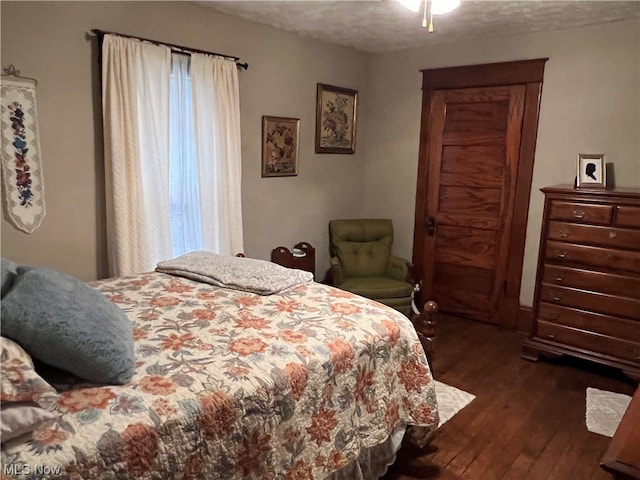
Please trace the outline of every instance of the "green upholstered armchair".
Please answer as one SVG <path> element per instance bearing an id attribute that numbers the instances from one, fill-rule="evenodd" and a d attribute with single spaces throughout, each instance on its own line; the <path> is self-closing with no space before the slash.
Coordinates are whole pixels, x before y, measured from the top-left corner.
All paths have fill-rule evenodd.
<path id="1" fill-rule="evenodd" d="M 331 265 L 331 282 L 334 286 L 377 301 L 392 307 L 410 317 L 413 286 L 412 279 L 412 266 L 409 261 L 392 255 L 393 227 L 391 219 L 343 219 L 329 221 Z"/>

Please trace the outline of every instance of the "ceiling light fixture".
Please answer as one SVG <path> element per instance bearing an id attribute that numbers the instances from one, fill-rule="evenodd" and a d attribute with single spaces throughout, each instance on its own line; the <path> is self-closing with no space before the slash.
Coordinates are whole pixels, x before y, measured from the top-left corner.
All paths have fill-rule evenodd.
<path id="1" fill-rule="evenodd" d="M 397 0 L 401 5 L 410 10 L 417 13 L 422 5 L 424 5 L 422 26 L 429 29 L 429 33 L 434 31 L 433 24 L 433 15 L 445 14 L 450 12 L 457 8 L 460 4 L 460 0 Z M 427 11 L 428 3 L 430 3 L 429 17 L 430 17 L 428 24 L 427 21 Z"/>
<path id="2" fill-rule="evenodd" d="M 448 13 L 452 11 L 457 8 L 460 4 L 460 0 L 431 0 L 431 12 L 433 15 L 444 14 Z"/>
<path id="3" fill-rule="evenodd" d="M 423 0 L 397 0 L 401 5 L 415 13 L 417 13 L 420 9 L 420 7 L 423 2 Z"/>

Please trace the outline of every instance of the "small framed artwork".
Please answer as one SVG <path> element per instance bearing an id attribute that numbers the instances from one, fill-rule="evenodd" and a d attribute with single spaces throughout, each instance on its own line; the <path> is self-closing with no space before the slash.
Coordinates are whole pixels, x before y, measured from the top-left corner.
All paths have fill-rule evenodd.
<path id="1" fill-rule="evenodd" d="M 316 123 L 315 152 L 320 153 L 351 154 L 355 153 L 357 102 L 358 92 L 355 90 L 323 84 L 317 84 Z"/>
<path id="2" fill-rule="evenodd" d="M 300 119 L 295 118 L 268 116 L 262 116 L 262 177 L 294 176 L 298 175 L 299 151 L 299 135 Z"/>
<path id="3" fill-rule="evenodd" d="M 587 188 L 606 189 L 606 166 L 604 160 L 604 154 L 578 154 L 577 158 L 576 187 L 581 188 Z"/>

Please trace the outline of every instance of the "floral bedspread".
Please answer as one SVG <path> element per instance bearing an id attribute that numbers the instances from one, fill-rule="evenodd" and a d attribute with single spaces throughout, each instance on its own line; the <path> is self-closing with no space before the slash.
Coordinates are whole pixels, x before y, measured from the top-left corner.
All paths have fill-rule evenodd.
<path id="1" fill-rule="evenodd" d="M 125 310 L 135 327 L 137 370 L 130 384 L 122 386 L 95 386 L 68 381 L 53 383 L 62 394 L 47 396 L 48 407 L 61 415 L 37 427 L 30 441 L 4 443 L 2 452 L 3 478 L 135 479 L 321 479 L 357 458 L 361 450 L 383 442 L 396 425 L 415 425 L 431 432 L 439 424 L 434 386 L 422 347 L 409 320 L 395 310 L 335 288 L 311 282 L 278 295 L 263 296 L 226 289 L 160 273 L 149 274 L 105 280 L 91 284 Z"/>

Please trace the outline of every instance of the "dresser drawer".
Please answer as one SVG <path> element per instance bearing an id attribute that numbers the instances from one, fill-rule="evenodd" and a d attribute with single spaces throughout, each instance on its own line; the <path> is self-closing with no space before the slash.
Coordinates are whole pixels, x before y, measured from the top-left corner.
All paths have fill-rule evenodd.
<path id="1" fill-rule="evenodd" d="M 612 205 L 602 205 L 560 201 L 554 200 L 551 204 L 551 208 L 549 218 L 555 220 L 579 221 L 584 223 L 607 224 L 611 224 L 614 206 Z"/>
<path id="2" fill-rule="evenodd" d="M 640 249 L 640 229 L 630 229 L 605 226 L 589 225 L 556 221 L 549 222 L 548 239 L 574 243 L 581 243 L 626 249 Z"/>
<path id="3" fill-rule="evenodd" d="M 621 359 L 634 362 L 640 362 L 640 342 L 629 341 L 572 328 L 558 325 L 544 321 L 539 321 L 537 327 L 537 337 L 577 348 L 612 356 Z"/>
<path id="4" fill-rule="evenodd" d="M 616 212 L 614 224 L 616 225 L 628 227 L 635 227 L 640 228 L 640 207 L 634 206 L 623 205 L 616 207 Z"/>
<path id="5" fill-rule="evenodd" d="M 620 250 L 610 248 L 596 247 L 584 245 L 572 244 L 549 240 L 546 245 L 545 254 L 545 258 L 558 264 L 577 264 L 617 270 L 621 270 L 636 273 L 640 273 L 640 251 Z"/>
<path id="6" fill-rule="evenodd" d="M 640 300 L 640 276 L 611 274 L 593 270 L 573 268 L 547 264 L 544 267 L 542 282 L 551 285 L 563 286 L 576 288 L 633 298 Z"/>
<path id="7" fill-rule="evenodd" d="M 616 317 L 581 310 L 549 304 L 544 302 L 539 303 L 538 319 L 546 322 L 575 328 L 609 336 L 636 342 L 640 342 L 640 321 L 627 320 Z"/>
<path id="8" fill-rule="evenodd" d="M 564 287 L 542 284 L 539 300 L 545 302 L 556 305 L 570 307 L 612 315 L 640 321 L 640 300 L 601 293 Z"/>

